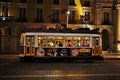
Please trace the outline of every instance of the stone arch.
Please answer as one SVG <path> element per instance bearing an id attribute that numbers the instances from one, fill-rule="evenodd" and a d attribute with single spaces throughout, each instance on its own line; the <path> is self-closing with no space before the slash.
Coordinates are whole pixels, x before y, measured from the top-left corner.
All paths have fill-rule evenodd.
<path id="1" fill-rule="evenodd" d="M 103 51 L 107 51 L 109 47 L 109 33 L 105 28 L 102 32 L 102 49 Z"/>

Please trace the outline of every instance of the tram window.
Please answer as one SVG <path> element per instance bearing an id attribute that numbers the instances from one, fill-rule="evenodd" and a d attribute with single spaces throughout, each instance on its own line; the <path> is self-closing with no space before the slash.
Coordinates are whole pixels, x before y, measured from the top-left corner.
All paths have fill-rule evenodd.
<path id="1" fill-rule="evenodd" d="M 39 41 L 38 45 L 44 47 L 42 46 L 46 46 L 46 40 L 39 40 L 38 43 Z"/>
<path id="2" fill-rule="evenodd" d="M 81 43 L 81 37 L 73 37 L 74 42 L 74 46 L 77 47 L 81 45 L 80 41 Z"/>
<path id="3" fill-rule="evenodd" d="M 38 36 L 38 45 L 41 46 L 46 46 L 46 36 Z"/>
<path id="4" fill-rule="evenodd" d="M 93 44 L 94 46 L 98 46 L 99 44 L 99 38 L 98 37 L 94 37 L 93 40 Z"/>
<path id="5" fill-rule="evenodd" d="M 39 35 L 38 40 L 38 44 L 40 47 L 41 41 L 41 37 Z"/>
<path id="6" fill-rule="evenodd" d="M 48 40 L 48 46 L 53 47 L 55 43 L 53 40 Z"/>
<path id="7" fill-rule="evenodd" d="M 48 36 L 49 41 L 51 39 L 55 39 L 55 36 Z"/>
<path id="8" fill-rule="evenodd" d="M 55 43 L 55 47 L 63 47 L 64 45 L 64 40 L 56 40 Z"/>
<path id="9" fill-rule="evenodd" d="M 57 40 L 61 40 L 65 38 L 62 36 L 57 36 L 56 38 Z"/>
<path id="10" fill-rule="evenodd" d="M 34 41 L 35 43 L 34 38 L 34 37 L 31 37 L 31 44 L 34 45 Z"/>
<path id="11" fill-rule="evenodd" d="M 55 46 L 55 36 L 48 36 L 48 43 L 47 41 L 48 46 L 53 47 Z"/>
<path id="12" fill-rule="evenodd" d="M 30 45 L 30 37 L 26 37 L 26 45 Z"/>
<path id="13" fill-rule="evenodd" d="M 81 42 L 81 46 L 84 47 L 89 47 L 90 45 L 90 38 L 88 37 L 82 37 Z"/>
<path id="14" fill-rule="evenodd" d="M 62 36 L 57 36 L 56 39 L 55 43 L 55 47 L 62 47 L 64 44 L 64 37 Z"/>
<path id="15" fill-rule="evenodd" d="M 73 43 L 72 41 L 72 37 L 66 37 L 65 43 L 67 45 L 65 46 L 72 47 Z"/>
<path id="16" fill-rule="evenodd" d="M 34 38 L 33 36 L 26 36 L 26 45 L 34 45 L 34 41 L 35 43 Z"/>

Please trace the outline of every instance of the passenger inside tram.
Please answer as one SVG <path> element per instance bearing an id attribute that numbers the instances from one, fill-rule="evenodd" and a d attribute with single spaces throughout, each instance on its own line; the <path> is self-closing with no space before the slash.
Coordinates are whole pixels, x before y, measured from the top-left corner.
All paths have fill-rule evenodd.
<path id="1" fill-rule="evenodd" d="M 68 42 L 67 46 L 69 47 L 72 47 L 72 43 L 69 39 Z"/>
<path id="2" fill-rule="evenodd" d="M 77 39 L 74 44 L 74 46 L 78 47 L 79 45 L 80 47 L 80 43 Z"/>
<path id="3" fill-rule="evenodd" d="M 53 47 L 54 45 L 53 41 L 48 41 L 48 46 Z"/>
<path id="4" fill-rule="evenodd" d="M 61 41 L 60 40 L 58 46 L 61 47 L 63 47 L 63 45 Z"/>
<path id="5" fill-rule="evenodd" d="M 89 43 L 88 40 L 83 40 L 82 42 L 82 46 L 85 47 L 89 47 Z"/>

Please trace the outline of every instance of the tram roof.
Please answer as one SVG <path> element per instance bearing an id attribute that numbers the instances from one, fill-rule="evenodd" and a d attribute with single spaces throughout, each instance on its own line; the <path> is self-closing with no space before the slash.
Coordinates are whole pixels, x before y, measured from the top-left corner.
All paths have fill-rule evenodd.
<path id="1" fill-rule="evenodd" d="M 94 34 L 99 34 L 101 33 L 97 31 L 100 30 L 98 28 L 93 30 L 91 30 L 88 28 L 79 28 L 75 30 L 69 29 L 71 28 L 59 29 L 54 29 L 52 28 L 48 29 L 36 28 L 33 28 L 29 29 L 25 29 L 22 31 L 23 33 L 28 32 L 41 32 L 54 33 L 81 33 Z"/>

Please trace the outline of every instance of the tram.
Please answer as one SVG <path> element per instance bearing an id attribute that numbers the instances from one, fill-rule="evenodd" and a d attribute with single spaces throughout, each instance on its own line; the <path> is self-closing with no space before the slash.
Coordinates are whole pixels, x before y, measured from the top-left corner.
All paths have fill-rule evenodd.
<path id="1" fill-rule="evenodd" d="M 21 34 L 20 40 L 21 52 L 19 56 L 21 61 L 24 61 L 26 59 L 59 59 L 67 59 L 71 60 L 76 59 L 85 59 L 99 60 L 103 59 L 102 54 L 102 37 L 100 33 L 93 31 L 83 32 L 85 31 L 79 32 L 81 31 L 71 31 L 65 32 L 67 31 L 62 32 L 52 31 L 34 31 L 36 32 L 30 31 L 26 31 L 22 33 Z"/>

